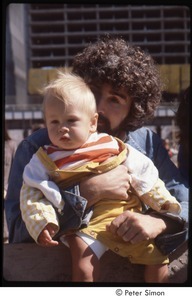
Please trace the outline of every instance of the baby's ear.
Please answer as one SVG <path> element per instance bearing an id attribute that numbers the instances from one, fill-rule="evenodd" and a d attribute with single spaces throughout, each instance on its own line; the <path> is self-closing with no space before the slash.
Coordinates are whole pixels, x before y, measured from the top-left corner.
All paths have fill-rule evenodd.
<path id="1" fill-rule="evenodd" d="M 90 125 L 90 132 L 93 133 L 97 131 L 97 127 L 98 117 L 98 113 L 95 113 L 93 117 L 91 118 Z"/>

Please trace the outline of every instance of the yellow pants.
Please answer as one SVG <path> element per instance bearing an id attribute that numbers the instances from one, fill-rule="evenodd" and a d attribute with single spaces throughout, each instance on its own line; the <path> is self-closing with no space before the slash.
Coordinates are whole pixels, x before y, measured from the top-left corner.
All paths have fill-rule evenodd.
<path id="1" fill-rule="evenodd" d="M 169 262 L 167 256 L 162 255 L 155 245 L 153 240 L 142 241 L 142 242 L 136 244 L 132 244 L 128 242 L 123 241 L 122 238 L 112 234 L 111 232 L 106 231 L 106 225 L 111 223 L 114 219 L 125 211 L 128 210 L 136 212 L 141 212 L 141 204 L 139 198 L 135 195 L 132 194 L 130 199 L 128 201 L 116 200 L 110 200 L 100 201 L 95 205 L 93 215 L 87 228 L 82 229 L 80 231 L 89 235 L 93 238 L 97 239 L 107 246 L 110 249 L 114 252 L 123 257 L 127 257 L 132 263 L 139 264 L 151 265 L 156 264 L 165 264 Z"/>

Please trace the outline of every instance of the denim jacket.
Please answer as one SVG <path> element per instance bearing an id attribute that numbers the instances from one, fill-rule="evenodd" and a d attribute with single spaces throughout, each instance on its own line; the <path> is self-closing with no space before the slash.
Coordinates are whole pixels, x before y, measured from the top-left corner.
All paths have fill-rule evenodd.
<path id="1" fill-rule="evenodd" d="M 129 144 L 146 155 L 152 160 L 159 171 L 159 177 L 164 181 L 167 188 L 174 197 L 181 203 L 182 209 L 180 216 L 176 217 L 168 214 L 167 217 L 174 218 L 176 222 L 183 224 L 183 230 L 175 234 L 169 234 L 158 236 L 156 239 L 156 243 L 162 252 L 167 254 L 172 252 L 183 242 L 187 239 L 188 208 L 188 189 L 184 184 L 179 171 L 171 161 L 166 151 L 163 146 L 160 138 L 153 132 L 147 128 L 144 127 L 128 134 L 127 139 L 128 144 Z M 25 166 L 39 147 L 50 143 L 46 129 L 40 129 L 28 137 L 19 144 L 12 167 L 10 177 L 7 195 L 5 203 L 5 207 L 9 232 L 9 242 L 14 243 L 33 242 L 33 240 L 30 236 L 21 217 L 20 204 L 19 197 L 20 199 L 20 190 L 23 182 L 22 177 L 23 171 Z M 66 201 L 70 201 L 73 197 L 74 202 L 78 202 L 80 198 L 78 187 L 73 187 L 63 192 Z M 86 204 L 86 199 L 82 202 Z"/>

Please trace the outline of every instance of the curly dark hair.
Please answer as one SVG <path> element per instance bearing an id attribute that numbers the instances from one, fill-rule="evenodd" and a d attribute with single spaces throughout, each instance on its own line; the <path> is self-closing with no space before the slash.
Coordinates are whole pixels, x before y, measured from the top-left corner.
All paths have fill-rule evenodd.
<path id="1" fill-rule="evenodd" d="M 129 97 L 133 100 L 129 114 L 123 123 L 125 130 L 132 131 L 143 126 L 143 124 L 154 116 L 154 112 L 161 100 L 162 84 L 160 77 L 159 69 L 156 65 L 151 55 L 143 51 L 138 47 L 133 46 L 123 39 L 119 37 L 113 37 L 107 36 L 100 39 L 95 43 L 88 45 L 82 52 L 77 54 L 74 58 L 73 65 L 73 71 L 82 77 L 90 85 L 97 85 L 105 83 L 112 85 L 115 89 L 121 87 L 126 89 Z"/>

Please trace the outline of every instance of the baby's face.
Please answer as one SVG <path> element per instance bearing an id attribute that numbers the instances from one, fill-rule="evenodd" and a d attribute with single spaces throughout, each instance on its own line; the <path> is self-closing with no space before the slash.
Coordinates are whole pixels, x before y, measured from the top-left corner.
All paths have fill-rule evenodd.
<path id="1" fill-rule="evenodd" d="M 82 109 L 72 104 L 67 105 L 63 101 L 56 99 L 47 99 L 45 106 L 45 114 L 46 124 L 48 131 L 49 137 L 53 145 L 57 146 L 60 148 L 68 150 L 76 149 L 80 147 L 85 143 L 92 132 L 96 131 L 97 119 L 96 121 L 91 117 Z"/>

